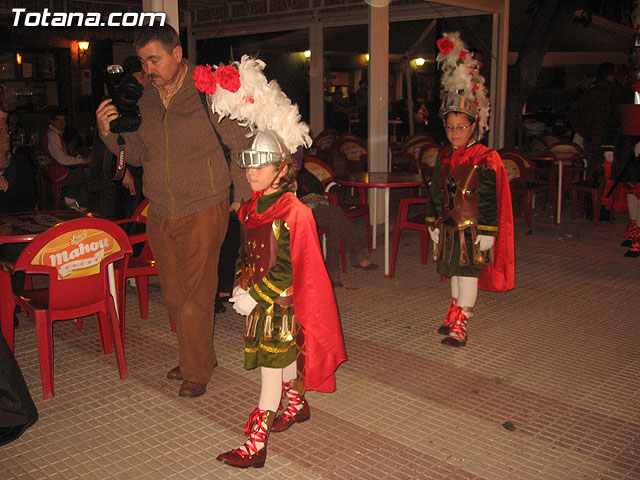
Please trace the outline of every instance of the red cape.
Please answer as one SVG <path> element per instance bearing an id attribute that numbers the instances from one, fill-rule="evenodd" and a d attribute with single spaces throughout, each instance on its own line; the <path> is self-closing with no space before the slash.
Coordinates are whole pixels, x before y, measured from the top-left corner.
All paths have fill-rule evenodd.
<path id="1" fill-rule="evenodd" d="M 288 224 L 290 231 L 290 246 L 293 274 L 293 292 L 295 315 L 297 320 L 304 329 L 304 342 L 302 346 L 305 357 L 305 389 L 332 393 L 336 387 L 334 372 L 341 363 L 346 360 L 346 355 L 340 322 L 332 286 L 325 268 L 318 237 L 316 224 L 311 209 L 303 205 L 292 192 L 287 192 L 262 214 L 256 214 L 256 203 L 260 195 L 255 192 L 252 199 L 244 203 L 238 212 L 240 221 L 250 229 L 278 219 L 283 219 Z"/>
<path id="2" fill-rule="evenodd" d="M 453 151 L 451 155 L 444 155 L 441 159 L 441 163 L 445 164 L 453 162 L 457 164 L 490 165 L 496 173 L 496 182 L 498 213 L 498 233 L 494 245 L 494 263 L 484 267 L 479 278 L 478 287 L 483 290 L 496 291 L 506 291 L 515 287 L 514 229 L 513 214 L 509 181 L 504 165 L 498 153 L 481 144 L 475 144 L 465 149 L 459 148 Z"/>

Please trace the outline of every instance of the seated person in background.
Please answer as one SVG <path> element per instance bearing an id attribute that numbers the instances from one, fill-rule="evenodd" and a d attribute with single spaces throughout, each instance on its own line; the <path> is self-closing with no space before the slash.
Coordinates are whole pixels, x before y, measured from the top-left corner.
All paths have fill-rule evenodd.
<path id="1" fill-rule="evenodd" d="M 29 158 L 10 152 L 10 137 L 6 114 L 0 109 L 0 214 L 34 210 L 36 202 L 36 197 L 34 181 L 35 171 Z M 14 262 L 26 246 L 26 243 L 13 243 L 9 244 L 0 244 L 0 261 Z M 17 272 L 11 279 L 13 288 L 18 290 L 23 288 L 25 276 L 24 272 Z M 18 323 L 14 314 L 14 326 Z"/>
<path id="2" fill-rule="evenodd" d="M 7 123 L 11 137 L 18 139 L 24 134 L 24 129 L 22 124 L 16 112 L 12 112 L 8 114 Z M 24 137 L 21 138 L 24 140 Z"/>
<path id="3" fill-rule="evenodd" d="M 73 156 L 77 155 L 77 150 L 84 147 L 83 140 L 80 134 L 76 128 L 71 125 L 67 125 L 65 121 L 65 127 L 63 135 L 63 143 L 67 151 L 67 153 Z"/>
<path id="4" fill-rule="evenodd" d="M 29 159 L 10 151 L 10 137 L 6 114 L 0 110 L 0 213 L 8 213 L 34 210 L 36 201 L 34 180 L 35 174 L 33 167 Z"/>
<path id="5" fill-rule="evenodd" d="M 321 183 L 307 170 L 303 168 L 299 171 L 297 179 L 298 185 L 297 194 L 301 202 L 311 208 L 317 225 L 324 230 L 326 237 L 326 256 L 325 265 L 333 287 L 342 287 L 340 272 L 340 241 L 344 242 L 354 266 L 366 270 L 378 269 L 378 265 L 371 262 L 367 254 L 367 247 L 365 239 L 358 234 L 340 206 L 329 205 L 328 197 L 323 195 L 323 189 Z"/>
<path id="6" fill-rule="evenodd" d="M 44 145 L 47 152 L 52 159 L 59 164 L 64 166 L 85 165 L 89 163 L 89 158 L 80 155 L 74 156 L 69 154 L 63 138 L 66 124 L 66 117 L 64 113 L 60 112 L 54 112 L 51 119 L 44 141 Z M 88 201 L 85 189 L 81 184 L 77 184 L 67 187 L 64 196 L 64 200 L 66 207 L 72 209 L 85 212 Z M 80 171 L 77 169 L 71 169 L 67 177 L 68 179 L 80 177 Z"/>
<path id="7" fill-rule="evenodd" d="M 413 115 L 414 123 L 414 133 L 418 133 L 427 132 L 428 116 L 429 112 L 424 102 L 418 100 L 414 105 L 414 111 Z"/>

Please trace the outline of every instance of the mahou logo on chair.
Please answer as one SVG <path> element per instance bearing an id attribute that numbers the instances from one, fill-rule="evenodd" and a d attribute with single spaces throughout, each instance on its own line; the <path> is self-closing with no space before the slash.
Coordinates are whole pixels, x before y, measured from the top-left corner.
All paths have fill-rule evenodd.
<path id="1" fill-rule="evenodd" d="M 93 229 L 83 229 L 66 233 L 49 242 L 32 261 L 32 265 L 44 265 L 56 268 L 58 272 L 59 278 L 74 278 L 98 274 L 101 260 L 108 255 L 120 251 L 120 247 L 112 236 L 102 231 Z"/>

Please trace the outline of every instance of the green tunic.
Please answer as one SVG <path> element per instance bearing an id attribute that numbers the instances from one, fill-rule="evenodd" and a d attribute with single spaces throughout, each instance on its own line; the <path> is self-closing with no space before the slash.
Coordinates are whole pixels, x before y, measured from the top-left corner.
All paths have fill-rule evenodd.
<path id="1" fill-rule="evenodd" d="M 272 224 L 272 230 L 277 240 L 277 254 L 275 263 L 258 283 L 249 282 L 249 294 L 258 304 L 252 313 L 247 317 L 245 327 L 245 369 L 251 369 L 261 366 L 273 368 L 283 368 L 296 360 L 298 347 L 296 340 L 297 329 L 293 304 L 284 306 L 274 302 L 292 287 L 293 277 L 290 249 L 290 233 L 287 224 L 282 220 L 275 220 Z M 279 191 L 259 198 L 257 204 L 257 213 L 261 214 L 275 203 L 286 191 Z M 246 229 L 245 238 L 248 246 L 253 241 L 251 229 Z M 239 261 L 238 277 L 242 272 L 242 251 Z"/>

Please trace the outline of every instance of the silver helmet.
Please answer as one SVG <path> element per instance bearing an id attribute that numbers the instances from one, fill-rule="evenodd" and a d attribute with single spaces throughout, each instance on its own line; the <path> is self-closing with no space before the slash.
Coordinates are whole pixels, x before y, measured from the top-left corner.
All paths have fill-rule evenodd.
<path id="1" fill-rule="evenodd" d="M 478 117 L 478 110 L 475 104 L 470 100 L 464 96 L 458 93 L 447 93 L 443 100 L 439 113 L 439 117 L 444 120 L 449 113 L 462 113 L 467 115 L 475 122 Z"/>
<path id="2" fill-rule="evenodd" d="M 274 164 L 278 164 L 290 157 L 290 154 L 281 138 L 273 131 L 268 130 L 266 131 L 258 131 L 255 135 L 248 149 L 239 152 L 237 161 L 241 168 L 260 168 Z"/>

